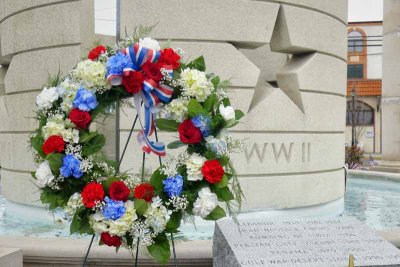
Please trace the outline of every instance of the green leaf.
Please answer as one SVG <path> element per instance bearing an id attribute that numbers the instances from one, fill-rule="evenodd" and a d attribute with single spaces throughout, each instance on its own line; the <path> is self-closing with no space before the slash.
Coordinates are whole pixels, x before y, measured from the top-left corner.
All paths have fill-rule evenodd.
<path id="1" fill-rule="evenodd" d="M 226 213 L 224 209 L 219 206 L 217 206 L 206 218 L 205 216 L 205 220 L 210 220 L 215 221 L 222 218 L 226 216 Z"/>
<path id="2" fill-rule="evenodd" d="M 31 174 L 32 178 L 37 179 L 34 171 L 32 171 Z"/>
<path id="3" fill-rule="evenodd" d="M 240 110 L 235 110 L 235 120 L 240 120 L 243 116 L 244 118 L 244 113 Z"/>
<path id="4" fill-rule="evenodd" d="M 141 199 L 136 199 L 134 200 L 134 204 L 136 211 L 137 215 L 141 216 L 145 213 L 148 208 L 148 204 L 145 200 Z"/>
<path id="5" fill-rule="evenodd" d="M 187 145 L 179 140 L 176 141 L 174 141 L 168 144 L 167 147 L 168 148 L 170 149 L 174 149 Z"/>
<path id="6" fill-rule="evenodd" d="M 70 225 L 70 234 L 72 234 L 78 232 L 80 228 L 80 220 L 78 212 L 76 212 L 73 217 Z"/>
<path id="7" fill-rule="evenodd" d="M 191 99 L 188 104 L 188 113 L 190 117 L 194 117 L 200 114 L 202 114 L 206 113 L 205 111 L 199 102 L 195 99 Z"/>
<path id="8" fill-rule="evenodd" d="M 220 82 L 220 77 L 218 76 L 216 76 L 211 79 L 211 83 L 212 83 L 215 89 L 217 89 Z"/>
<path id="9" fill-rule="evenodd" d="M 227 176 L 227 175 L 224 174 L 222 177 L 222 180 L 220 182 L 215 184 L 214 186 L 219 189 L 226 187 L 228 184 L 229 180 Z"/>
<path id="10" fill-rule="evenodd" d="M 173 212 L 171 215 L 169 220 L 167 224 L 166 225 L 166 232 L 171 233 L 176 233 L 178 228 L 179 228 L 181 221 L 182 217 L 182 213 L 180 212 Z"/>
<path id="11" fill-rule="evenodd" d="M 164 186 L 163 184 L 163 180 L 168 177 L 167 176 L 161 173 L 160 169 L 161 167 L 154 171 L 150 179 L 150 184 L 154 187 L 155 191 L 155 195 L 161 195 L 163 191 Z"/>
<path id="12" fill-rule="evenodd" d="M 60 168 L 61 168 L 64 155 L 60 153 L 52 153 L 48 155 L 47 155 L 46 159 L 48 160 L 50 167 L 51 170 L 54 175 L 58 175 L 60 172 Z"/>
<path id="13" fill-rule="evenodd" d="M 89 132 L 82 130 L 81 130 L 79 134 L 79 141 L 80 143 L 84 143 L 90 140 L 95 137 L 95 136 L 99 134 L 95 131 L 96 132 Z"/>
<path id="14" fill-rule="evenodd" d="M 229 201 L 234 199 L 234 197 L 232 193 L 229 189 L 228 187 L 219 188 L 215 187 L 213 187 L 212 190 L 217 196 L 220 201 Z"/>
<path id="15" fill-rule="evenodd" d="M 231 104 L 229 98 L 225 98 L 222 100 L 222 104 L 223 103 L 225 107 L 230 106 L 231 106 Z"/>
<path id="16" fill-rule="evenodd" d="M 84 156 L 87 156 L 92 155 L 98 152 L 102 149 L 105 144 L 106 140 L 103 134 L 98 134 L 85 143 L 82 149 L 82 152 Z"/>
<path id="17" fill-rule="evenodd" d="M 212 111 L 214 107 L 218 100 L 218 98 L 215 94 L 211 94 L 206 100 L 204 103 L 204 108 L 208 111 Z"/>
<path id="18" fill-rule="evenodd" d="M 163 234 L 160 234 L 154 239 L 155 243 L 147 247 L 148 250 L 150 254 L 158 263 L 162 264 L 166 264 L 168 261 L 170 257 L 170 245 L 165 233 L 161 233 Z"/>
<path id="19" fill-rule="evenodd" d="M 161 118 L 157 119 L 156 120 L 156 126 L 161 130 L 172 132 L 176 132 L 179 126 L 179 123 L 174 120 L 167 119 Z"/>
<path id="20" fill-rule="evenodd" d="M 187 64 L 187 68 L 188 67 L 192 69 L 196 69 L 200 71 L 204 71 L 206 70 L 205 61 L 203 56 L 201 56 L 199 57 Z"/>
<path id="21" fill-rule="evenodd" d="M 38 153 L 42 158 L 45 158 L 46 156 L 42 149 L 43 143 L 44 143 L 44 139 L 41 135 L 37 134 L 36 135 L 31 137 L 30 140 L 32 146 Z"/>

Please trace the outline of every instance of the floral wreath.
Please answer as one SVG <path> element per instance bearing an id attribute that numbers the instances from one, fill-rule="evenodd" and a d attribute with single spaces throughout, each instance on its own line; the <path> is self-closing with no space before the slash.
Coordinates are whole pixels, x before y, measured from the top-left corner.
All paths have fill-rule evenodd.
<path id="1" fill-rule="evenodd" d="M 49 84 L 36 98 L 39 127 L 30 139 L 38 169 L 32 175 L 41 191 L 41 201 L 52 209 L 62 207 L 71 221 L 70 233 L 100 234 L 100 243 L 118 248 L 122 246 L 132 250 L 140 240 L 155 260 L 161 263 L 167 262 L 170 256 L 170 245 L 166 233 L 177 233 L 182 220 L 195 215 L 207 220 L 214 221 L 226 216 L 226 209 L 230 215 L 235 215 L 240 207 L 242 193 L 230 157 L 231 153 L 242 149 L 242 142 L 231 137 L 227 129 L 236 125 L 244 113 L 233 109 L 225 91 L 229 82 L 221 81 L 219 77 L 205 72 L 204 58 L 200 57 L 188 63 L 183 63 L 183 53 L 181 49 L 161 48 L 156 40 L 136 34 L 132 37 L 125 37 L 113 47 L 98 46 L 91 50 L 87 59 L 80 61 L 65 78 L 59 74 L 49 80 Z M 106 141 L 104 135 L 90 129 L 91 122 L 102 116 L 109 115 L 111 110 L 121 103 L 127 103 L 133 99 L 142 128 L 137 137 L 144 152 L 165 156 L 165 147 L 163 143 L 150 141 L 156 126 L 161 130 L 179 133 L 179 140 L 169 143 L 168 148 L 186 147 L 185 151 L 175 157 L 167 156 L 163 164 L 146 179 L 130 173 L 118 173 L 116 163 L 107 159 L 102 149 Z M 227 204 L 225 209 L 220 206 L 223 201 Z"/>

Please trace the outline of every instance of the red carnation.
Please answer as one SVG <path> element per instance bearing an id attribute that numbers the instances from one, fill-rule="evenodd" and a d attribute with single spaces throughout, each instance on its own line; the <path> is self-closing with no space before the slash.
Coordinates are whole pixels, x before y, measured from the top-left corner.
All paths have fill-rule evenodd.
<path id="1" fill-rule="evenodd" d="M 118 201 L 127 201 L 130 194 L 130 190 L 123 181 L 118 181 L 111 183 L 109 190 L 109 194 L 111 198 L 112 199 Z"/>
<path id="2" fill-rule="evenodd" d="M 94 48 L 90 51 L 88 55 L 88 59 L 93 60 L 91 61 L 97 60 L 100 55 L 100 54 L 104 53 L 108 52 L 107 51 L 106 47 L 105 47 L 101 45 L 99 46 L 98 46 Z"/>
<path id="3" fill-rule="evenodd" d="M 151 184 L 147 183 L 143 183 L 135 187 L 134 192 L 134 197 L 137 199 L 143 199 L 147 202 L 149 202 L 151 201 L 153 196 L 154 196 L 154 188 Z"/>
<path id="4" fill-rule="evenodd" d="M 174 69 L 180 68 L 178 67 L 180 66 L 179 59 L 180 61 L 180 56 L 171 48 L 166 48 L 162 50 L 161 49 L 159 59 L 157 63 L 157 65 L 161 68 L 165 66 L 170 66 Z"/>
<path id="5" fill-rule="evenodd" d="M 162 78 L 163 76 L 158 65 L 150 62 L 151 61 L 148 61 L 142 65 L 142 69 L 144 73 L 144 77 L 147 79 L 151 79 L 158 83 Z"/>
<path id="6" fill-rule="evenodd" d="M 225 173 L 223 168 L 219 162 L 218 160 L 209 160 L 205 162 L 201 170 L 204 177 L 208 182 L 212 184 L 217 183 L 221 181 L 224 174 Z"/>
<path id="7" fill-rule="evenodd" d="M 102 232 L 101 235 L 101 240 L 104 244 L 108 246 L 117 247 L 121 246 L 122 243 L 120 237 L 116 236 L 112 236 L 107 232 Z"/>
<path id="8" fill-rule="evenodd" d="M 91 182 L 84 187 L 82 193 L 81 192 L 82 200 L 83 204 L 88 208 L 92 208 L 95 207 L 97 201 L 102 201 L 104 197 L 104 193 L 103 186 L 100 184 L 95 182 Z"/>
<path id="9" fill-rule="evenodd" d="M 180 138 L 180 139 L 183 143 L 194 144 L 198 143 L 202 140 L 202 136 L 201 132 L 198 128 L 194 126 L 193 122 L 189 119 L 186 119 L 179 125 L 178 130 Z"/>
<path id="10" fill-rule="evenodd" d="M 128 75 L 123 77 L 122 84 L 125 88 L 125 90 L 129 93 L 133 93 L 131 94 L 137 93 L 142 89 L 143 85 L 144 78 L 142 72 L 132 71 L 130 71 Z"/>
<path id="11" fill-rule="evenodd" d="M 47 155 L 54 152 L 62 152 L 64 149 L 65 143 L 62 137 L 61 136 L 53 135 L 52 135 L 45 141 L 42 147 L 43 152 Z"/>
<path id="12" fill-rule="evenodd" d="M 77 108 L 75 108 L 71 110 L 69 114 L 69 118 L 75 125 L 77 129 L 86 129 L 90 123 L 91 121 L 91 115 L 86 111 L 82 111 Z"/>

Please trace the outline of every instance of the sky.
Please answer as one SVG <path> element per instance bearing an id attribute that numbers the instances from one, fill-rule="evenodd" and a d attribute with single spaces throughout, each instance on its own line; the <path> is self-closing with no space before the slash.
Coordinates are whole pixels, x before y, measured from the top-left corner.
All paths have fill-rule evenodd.
<path id="1" fill-rule="evenodd" d="M 348 0 L 348 22 L 361 21 L 378 21 L 382 20 L 383 14 L 383 0 Z M 116 0 L 95 0 L 95 13 L 96 21 L 95 28 L 97 34 L 115 35 L 116 31 Z M 330 0 L 335 1 L 337 0 Z"/>

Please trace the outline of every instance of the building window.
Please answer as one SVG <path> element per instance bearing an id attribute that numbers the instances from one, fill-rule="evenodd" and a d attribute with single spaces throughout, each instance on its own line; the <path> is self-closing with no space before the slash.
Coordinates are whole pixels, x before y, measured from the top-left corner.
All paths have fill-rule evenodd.
<path id="1" fill-rule="evenodd" d="M 374 125 L 374 110 L 372 107 L 365 103 L 361 101 L 355 101 L 355 109 L 353 109 L 352 101 L 348 101 L 347 103 L 346 118 L 346 124 L 348 125 L 352 125 L 353 112 L 354 110 L 354 117 L 355 125 L 367 126 L 368 125 Z"/>
<path id="2" fill-rule="evenodd" d="M 348 35 L 348 52 L 353 52 L 360 53 L 364 51 L 364 45 L 363 38 L 362 34 L 358 31 L 351 31 Z"/>
<path id="3" fill-rule="evenodd" d="M 347 78 L 350 79 L 363 79 L 364 67 L 364 65 L 362 64 L 349 64 L 347 67 Z"/>

